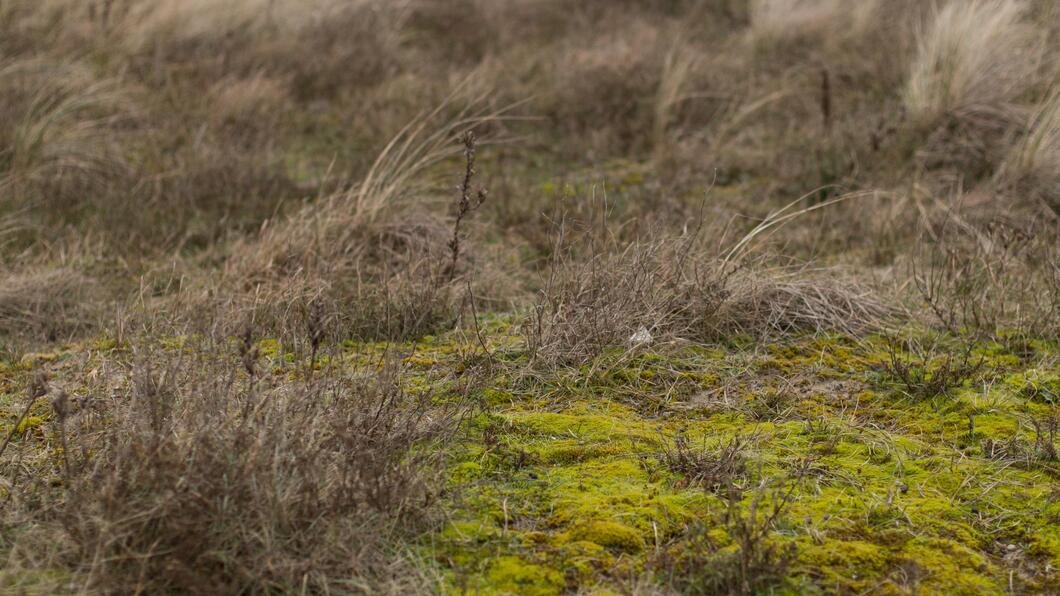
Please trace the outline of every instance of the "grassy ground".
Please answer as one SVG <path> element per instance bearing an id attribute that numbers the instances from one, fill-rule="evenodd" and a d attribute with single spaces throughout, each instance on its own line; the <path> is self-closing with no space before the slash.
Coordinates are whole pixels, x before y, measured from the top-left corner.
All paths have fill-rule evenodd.
<path id="1" fill-rule="evenodd" d="M 1060 589 L 1060 94 L 1060 4 L 1023 0 L 162 0 L 0 0 L 0 558 L 0 591 L 18 593 L 728 593 L 1055 593 Z"/>
<path id="2" fill-rule="evenodd" d="M 671 589 L 699 592 L 755 590 L 847 592 L 995 593 L 1056 590 L 1060 552 L 1056 400 L 1060 399 L 1059 346 L 1054 340 L 969 345 L 974 368 L 932 396 L 929 381 L 950 363 L 906 348 L 929 340 L 946 346 L 960 340 L 911 331 L 904 347 L 885 337 L 816 336 L 764 343 L 745 338 L 710 347 L 677 343 L 611 350 L 581 368 L 531 373 L 511 315 L 484 319 L 480 337 L 452 333 L 405 344 L 347 342 L 315 366 L 352 376 L 375 370 L 389 353 L 402 355 L 407 391 L 467 405 L 461 430 L 452 437 L 441 492 L 445 518 L 409 546 L 438 590 L 495 593 L 634 592 Z M 126 360 L 128 348 L 102 339 L 5 364 L 4 383 L 12 419 L 15 397 L 41 369 L 69 386 L 75 400 L 89 395 L 77 379 L 99 375 L 99 366 Z M 61 449 L 49 408 L 40 403 L 19 425 L 19 459 L 36 460 L 35 475 L 61 469 Z M 260 340 L 260 368 L 283 383 L 303 383 L 308 370 L 276 340 Z M 29 591 L 41 577 L 54 582 L 56 570 L 9 580 Z M 894 362 L 926 375 L 925 382 L 905 385 Z M 459 389 L 467 375 L 477 376 L 470 391 Z"/>

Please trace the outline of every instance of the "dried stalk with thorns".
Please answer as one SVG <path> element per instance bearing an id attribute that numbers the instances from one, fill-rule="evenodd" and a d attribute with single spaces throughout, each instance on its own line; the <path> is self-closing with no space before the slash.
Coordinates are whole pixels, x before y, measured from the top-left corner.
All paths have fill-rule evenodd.
<path id="1" fill-rule="evenodd" d="M 487 190 L 481 187 L 476 190 L 472 188 L 475 171 L 476 146 L 477 140 L 474 132 L 470 130 L 462 134 L 461 141 L 464 146 L 465 170 L 463 181 L 459 187 L 459 194 L 451 238 L 448 243 L 449 253 L 449 260 L 443 274 L 447 282 L 451 282 L 456 275 L 461 247 L 461 227 L 466 217 L 481 207 L 487 198 Z"/>

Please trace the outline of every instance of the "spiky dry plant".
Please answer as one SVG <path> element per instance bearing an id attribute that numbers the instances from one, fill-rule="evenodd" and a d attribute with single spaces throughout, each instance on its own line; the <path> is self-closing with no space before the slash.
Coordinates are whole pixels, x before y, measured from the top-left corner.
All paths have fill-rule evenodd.
<path id="1" fill-rule="evenodd" d="M 932 21 L 919 32 L 917 55 L 914 59 L 904 95 L 905 105 L 912 120 L 923 125 L 931 125 L 944 115 L 981 114 L 995 114 L 1003 111 L 1032 83 L 1042 52 L 1042 38 L 1034 28 L 1024 20 L 1026 5 L 1019 0 L 971 0 L 967 2 L 949 2 L 934 14 Z"/>

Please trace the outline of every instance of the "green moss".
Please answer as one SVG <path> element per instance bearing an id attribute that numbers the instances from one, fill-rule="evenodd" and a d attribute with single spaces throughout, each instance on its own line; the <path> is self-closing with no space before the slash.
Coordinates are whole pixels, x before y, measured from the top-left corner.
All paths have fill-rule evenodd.
<path id="1" fill-rule="evenodd" d="M 19 362 L 20 369 L 28 370 L 33 370 L 45 363 L 49 363 L 57 361 L 61 354 L 57 352 L 51 352 L 47 353 L 29 353 L 22 356 Z"/>
<path id="2" fill-rule="evenodd" d="M 561 592 L 564 586 L 563 575 L 558 571 L 538 565 L 528 563 L 516 556 L 503 556 L 492 561 L 486 574 L 487 585 L 479 593 L 540 595 L 557 594 Z"/>
<path id="3" fill-rule="evenodd" d="M 984 556 L 952 540 L 935 538 L 918 538 L 909 542 L 899 553 L 899 558 L 911 562 L 925 573 L 926 577 L 921 587 L 926 591 L 951 594 L 987 594 L 1004 592 L 1005 582 Z"/>
<path id="4" fill-rule="evenodd" d="M 493 388 L 488 388 L 482 391 L 482 400 L 484 404 L 494 406 L 504 405 L 509 403 L 515 398 L 510 392 Z"/>
<path id="5" fill-rule="evenodd" d="M 117 339 L 111 338 L 100 338 L 92 343 L 92 348 L 98 351 L 106 352 L 114 350 L 119 347 Z"/>
<path id="6" fill-rule="evenodd" d="M 450 481 L 456 483 L 465 483 L 480 478 L 483 473 L 483 468 L 478 462 L 472 461 L 468 461 L 458 464 L 450 473 Z"/>
<path id="7" fill-rule="evenodd" d="M 37 416 L 26 416 L 19 424 L 17 430 L 18 433 L 23 434 L 30 430 L 41 427 L 44 423 L 44 418 Z"/>
<path id="8" fill-rule="evenodd" d="M 1040 369 L 1035 368 L 1010 375 L 1005 379 L 1005 383 L 1017 396 L 1036 402 L 1053 405 L 1060 405 L 1060 371 Z"/>
<path id="9" fill-rule="evenodd" d="M 623 524 L 611 521 L 593 521 L 578 526 L 570 532 L 570 536 L 575 540 L 590 542 L 601 546 L 629 553 L 637 553 L 644 549 L 644 540 L 638 531 Z"/>
<path id="10" fill-rule="evenodd" d="M 280 356 L 282 352 L 282 345 L 278 340 L 266 338 L 267 339 L 262 339 L 257 342 L 257 347 L 261 356 L 274 359 Z"/>
<path id="11" fill-rule="evenodd" d="M 824 540 L 819 543 L 809 539 L 804 539 L 798 542 L 799 564 L 809 572 L 819 576 L 819 583 L 835 591 L 842 592 L 871 590 L 877 582 L 879 577 L 887 568 L 891 554 L 888 549 L 867 541 L 853 540 Z"/>
<path id="12" fill-rule="evenodd" d="M 1048 561 L 1053 568 L 1060 568 L 1060 524 L 1052 523 L 1031 536 L 1029 551 L 1031 554 L 1044 559 Z"/>

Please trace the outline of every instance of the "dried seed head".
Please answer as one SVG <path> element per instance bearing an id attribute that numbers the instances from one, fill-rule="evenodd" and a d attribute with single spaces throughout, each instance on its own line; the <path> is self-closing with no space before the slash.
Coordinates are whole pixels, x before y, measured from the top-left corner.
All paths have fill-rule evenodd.
<path id="1" fill-rule="evenodd" d="M 243 334 L 240 349 L 241 360 L 244 368 L 249 376 L 254 377 L 256 374 L 256 363 L 259 356 L 259 348 L 254 344 L 253 337 L 253 328 L 248 325 Z"/>
<path id="2" fill-rule="evenodd" d="M 309 312 L 307 319 L 307 334 L 311 345 L 314 350 L 318 349 L 322 342 L 324 337 L 324 327 L 325 329 L 323 307 L 319 302 L 315 302 L 310 305 Z"/>
<path id="3" fill-rule="evenodd" d="M 48 384 L 49 379 L 46 373 L 41 370 L 33 379 L 30 384 L 28 390 L 28 396 L 30 400 L 34 400 L 47 394 L 49 389 Z"/>
<path id="4" fill-rule="evenodd" d="M 59 421 L 61 422 L 65 421 L 71 412 L 71 407 L 69 394 L 65 390 L 61 390 L 58 394 L 52 401 L 51 405 Z"/>

